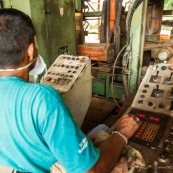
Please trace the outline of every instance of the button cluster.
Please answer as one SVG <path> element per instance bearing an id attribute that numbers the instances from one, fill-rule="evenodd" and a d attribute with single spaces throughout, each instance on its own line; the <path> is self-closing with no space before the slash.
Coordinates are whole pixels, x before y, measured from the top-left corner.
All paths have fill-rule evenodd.
<path id="1" fill-rule="evenodd" d="M 153 142 L 153 139 L 154 141 L 156 134 L 157 136 L 158 130 L 159 132 L 160 125 L 155 124 L 146 122 L 143 122 L 139 129 L 135 135 L 136 138 L 140 138 L 141 139 L 149 142 Z"/>
<path id="2" fill-rule="evenodd" d="M 42 79 L 42 83 L 44 83 L 52 86 L 60 92 L 64 92 L 62 93 L 68 92 L 68 91 L 72 86 L 79 76 L 81 72 L 82 72 L 89 60 L 89 58 L 88 57 L 80 56 L 64 55 L 60 55 L 51 66 L 48 70 L 47 72 Z"/>

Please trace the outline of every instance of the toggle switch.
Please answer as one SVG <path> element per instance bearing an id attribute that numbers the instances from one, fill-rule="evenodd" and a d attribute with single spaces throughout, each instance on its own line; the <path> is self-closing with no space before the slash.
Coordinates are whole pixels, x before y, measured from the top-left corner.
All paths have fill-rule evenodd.
<path id="1" fill-rule="evenodd" d="M 152 102 L 148 102 L 148 106 L 151 107 L 153 106 L 153 103 Z"/>
<path id="2" fill-rule="evenodd" d="M 160 109 L 163 109 L 164 108 L 164 104 L 162 103 L 160 103 L 159 106 Z"/>
<path id="3" fill-rule="evenodd" d="M 171 87 L 170 98 L 173 98 L 173 87 Z"/>
<path id="4" fill-rule="evenodd" d="M 155 95 L 158 96 L 160 94 L 159 91 L 159 85 L 156 85 Z"/>
<path id="5" fill-rule="evenodd" d="M 173 101 L 171 101 L 171 103 L 170 110 L 173 111 Z"/>
<path id="6" fill-rule="evenodd" d="M 173 73 L 172 71 L 169 78 L 167 78 L 167 82 L 170 83 L 172 83 L 171 77 L 172 78 Z"/>
<path id="7" fill-rule="evenodd" d="M 158 76 L 159 72 L 158 70 L 156 74 L 153 78 L 153 80 L 156 81 L 158 80 Z"/>

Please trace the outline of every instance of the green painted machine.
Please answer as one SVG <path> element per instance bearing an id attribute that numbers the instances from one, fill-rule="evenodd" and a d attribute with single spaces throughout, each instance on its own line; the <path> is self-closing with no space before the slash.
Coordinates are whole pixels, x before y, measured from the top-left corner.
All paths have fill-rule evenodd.
<path id="1" fill-rule="evenodd" d="M 86 19 L 90 17 L 90 22 L 94 18 L 98 18 L 98 31 L 100 39 L 100 43 L 98 43 L 96 49 L 101 48 L 105 54 L 111 54 L 111 57 L 100 60 L 93 60 L 89 53 L 89 51 L 95 52 L 91 46 L 80 54 L 81 55 L 87 55 L 91 57 L 93 64 L 98 63 L 98 67 L 97 68 L 93 66 L 91 70 L 95 74 L 93 78 L 93 94 L 102 96 L 108 98 L 114 98 L 122 101 L 127 97 L 129 93 L 136 93 L 143 76 L 143 71 L 145 71 L 145 67 L 150 63 L 150 59 L 155 58 L 158 60 L 158 54 L 164 46 L 155 40 L 158 36 L 159 30 L 157 34 L 151 32 L 154 27 L 146 28 L 146 24 L 151 22 L 145 14 L 149 14 L 150 13 L 157 16 L 156 20 L 152 21 L 158 29 L 160 28 L 160 22 L 162 13 L 156 14 L 163 10 L 163 4 L 164 0 L 160 0 L 156 1 L 152 0 L 132 0 L 130 4 L 131 6 L 129 9 L 128 14 L 122 16 L 122 6 L 123 0 L 117 0 L 116 4 L 110 4 L 115 2 L 114 0 L 104 0 L 102 10 L 99 4 L 99 11 L 87 11 L 89 7 L 93 9 L 91 5 L 92 0 L 32 0 L 3 0 L 3 8 L 16 8 L 28 14 L 32 19 L 36 29 L 37 35 L 37 40 L 40 53 L 49 68 L 50 66 L 60 54 L 64 54 L 79 55 L 78 47 L 79 44 L 85 45 L 85 41 L 84 37 L 89 33 L 83 23 L 89 25 Z M 105 47 L 101 47 L 101 44 L 104 45 L 114 44 L 114 53 L 109 53 L 113 50 L 105 50 Z M 109 11 L 113 5 L 115 5 L 113 9 L 115 13 L 113 17 L 114 18 L 116 14 L 116 19 L 113 21 L 111 16 L 108 15 L 113 13 Z M 149 43 L 154 43 L 146 46 L 146 38 Z M 148 8 L 157 10 L 153 11 L 147 11 Z M 114 28 L 112 30 L 112 21 L 114 24 Z M 102 1 L 98 0 L 98 4 Z M 105 71 L 100 69 L 107 69 Z M 118 65 L 118 71 L 116 68 Z M 96 34 L 95 31 L 92 33 Z"/>
<path id="2" fill-rule="evenodd" d="M 15 8 L 21 10 L 27 14 L 31 17 L 33 22 L 36 29 L 38 46 L 39 46 L 39 51 L 41 55 L 45 61 L 48 68 L 60 54 L 69 54 L 76 55 L 76 44 L 75 21 L 75 10 L 80 10 L 80 1 L 78 0 L 37 0 L 4 0 L 3 3 L 4 8 Z"/>
<path id="3" fill-rule="evenodd" d="M 162 22 L 163 9 L 164 5 L 164 0 L 157 0 L 159 1 L 151 0 L 133 0 L 126 3 L 130 2 L 126 15 L 123 14 L 122 5 L 123 0 L 117 0 L 115 6 L 116 4 L 116 17 L 114 23 L 115 24 L 113 33 L 114 37 L 113 42 L 115 45 L 114 54 L 114 58 L 112 62 L 98 62 L 102 65 L 98 69 L 98 71 L 93 80 L 93 93 L 97 95 L 101 95 L 107 98 L 115 97 L 121 101 L 129 96 L 130 93 L 136 93 L 142 79 L 145 74 L 147 67 L 152 63 L 158 62 L 163 62 L 163 59 L 158 56 L 163 52 L 169 52 L 165 54 L 170 54 L 165 58 L 166 62 L 172 54 L 172 46 L 168 40 L 168 42 L 160 40 L 160 34 Z M 111 6 L 111 0 L 105 0 L 107 6 L 102 9 L 107 11 L 102 11 L 102 19 L 106 19 L 100 23 L 105 23 L 104 33 L 100 33 L 101 39 L 103 35 L 107 38 L 112 34 L 112 30 L 108 27 L 112 18 L 107 19 L 107 12 Z M 108 72 L 100 70 L 101 68 L 103 69 L 109 65 L 110 69 Z M 104 39 L 104 43 L 111 43 L 111 38 Z M 123 34 L 126 37 L 124 42 Z M 163 50 L 166 48 L 168 50 Z M 118 77 L 121 76 L 121 79 Z M 123 24 L 123 20 L 125 21 Z M 102 30 L 102 24 L 101 27 Z"/>

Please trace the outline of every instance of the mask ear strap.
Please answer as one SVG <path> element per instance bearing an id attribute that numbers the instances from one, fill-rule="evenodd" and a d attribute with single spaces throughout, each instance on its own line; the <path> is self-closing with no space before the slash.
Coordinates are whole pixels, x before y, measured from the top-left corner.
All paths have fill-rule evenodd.
<path id="1" fill-rule="evenodd" d="M 25 66 L 14 69 L 0 69 L 0 73 L 2 71 L 9 72 L 22 70 L 29 67 L 31 65 L 35 62 L 37 58 L 35 58 L 35 59 Z"/>

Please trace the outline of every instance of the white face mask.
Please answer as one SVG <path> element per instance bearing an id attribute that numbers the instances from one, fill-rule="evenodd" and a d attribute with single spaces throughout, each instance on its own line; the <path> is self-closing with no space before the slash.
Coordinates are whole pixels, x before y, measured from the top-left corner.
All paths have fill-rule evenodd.
<path id="1" fill-rule="evenodd" d="M 31 75 L 38 75 L 42 73 L 46 68 L 46 64 L 45 64 L 43 59 L 39 54 L 34 60 L 25 66 L 14 69 L 0 69 L 0 73 L 2 71 L 10 72 L 15 71 L 22 70 L 29 67 L 31 65 L 36 61 L 36 63 L 34 67 L 29 73 Z"/>
<path id="2" fill-rule="evenodd" d="M 42 57 L 40 56 L 42 55 L 38 55 L 36 59 L 36 63 L 34 68 L 28 73 L 31 75 L 37 75 L 41 74 L 45 69 L 46 71 L 46 65 Z"/>

